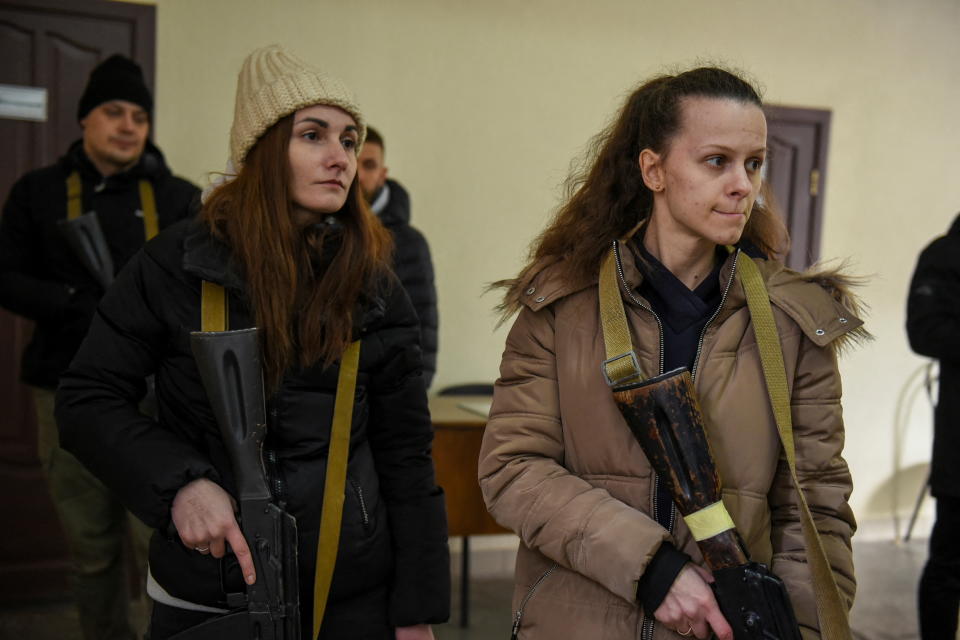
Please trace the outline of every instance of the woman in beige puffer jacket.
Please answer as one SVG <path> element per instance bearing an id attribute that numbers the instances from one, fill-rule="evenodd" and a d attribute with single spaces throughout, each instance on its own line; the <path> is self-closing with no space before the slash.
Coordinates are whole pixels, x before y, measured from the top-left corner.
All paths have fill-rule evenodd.
<path id="1" fill-rule="evenodd" d="M 597 139 L 595 159 L 582 175 L 571 176 L 571 196 L 535 246 L 528 266 L 506 285 L 505 312 L 520 311 L 507 341 L 479 463 L 480 483 L 491 515 L 520 536 L 514 599 L 515 633 L 522 639 L 663 639 L 684 636 L 733 638 L 717 607 L 700 552 L 674 506 L 658 501 L 656 476 L 617 409 L 599 365 L 606 358 L 599 314 L 597 279 L 601 260 L 616 246 L 620 291 L 641 369 L 652 377 L 677 361 L 691 369 L 723 487 L 723 500 L 753 560 L 765 563 L 786 583 L 804 639 L 821 637 L 796 500 L 770 405 L 738 267 L 752 253 L 768 289 L 784 355 L 791 402 L 798 475 L 846 606 L 851 606 L 855 589 L 850 540 L 856 523 L 847 503 L 852 481 L 841 455 L 844 437 L 836 356 L 838 344 L 864 333 L 843 279 L 836 274 L 798 275 L 771 258 L 786 246 L 786 232 L 771 212 L 758 202 L 767 131 L 759 97 L 747 82 L 721 69 L 703 68 L 651 80 L 632 93 L 614 124 Z M 673 321 L 683 306 L 705 304 L 694 324 Z M 723 245 L 739 245 L 729 255 Z"/>

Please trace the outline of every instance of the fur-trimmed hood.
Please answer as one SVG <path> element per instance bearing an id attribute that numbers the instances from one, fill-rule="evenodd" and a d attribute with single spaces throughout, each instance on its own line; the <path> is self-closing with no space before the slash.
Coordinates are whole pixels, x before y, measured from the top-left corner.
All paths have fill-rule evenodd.
<path id="1" fill-rule="evenodd" d="M 821 346 L 830 345 L 839 352 L 855 344 L 871 338 L 861 319 L 864 305 L 853 290 L 863 284 L 862 279 L 846 273 L 843 265 L 829 269 L 816 265 L 807 271 L 798 272 L 788 268 L 778 261 L 754 257 L 764 281 L 772 304 L 787 313 L 813 342 Z M 535 311 L 543 308 L 567 296 L 597 285 L 596 278 L 571 279 L 564 274 L 560 259 L 543 260 L 542 265 L 535 265 L 520 290 L 519 303 Z M 621 287 L 624 298 L 631 291 L 636 291 L 643 279 L 642 273 L 631 251 L 618 251 L 620 265 L 623 276 Z M 739 248 L 730 254 L 720 272 L 721 287 L 727 288 L 731 277 L 735 277 L 739 260 L 748 259 L 747 252 Z M 731 286 L 728 298 L 716 321 L 720 322 L 732 312 L 746 305 L 746 298 L 741 286 Z"/>

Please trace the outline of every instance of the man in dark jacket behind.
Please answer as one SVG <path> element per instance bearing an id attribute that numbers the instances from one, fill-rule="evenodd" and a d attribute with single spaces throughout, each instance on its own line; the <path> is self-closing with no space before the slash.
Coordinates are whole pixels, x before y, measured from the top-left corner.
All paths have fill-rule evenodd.
<path id="1" fill-rule="evenodd" d="M 429 387 L 436 371 L 438 339 L 438 321 L 437 302 L 432 261 L 428 244 L 422 233 L 410 225 L 410 199 L 408 193 L 398 182 L 387 178 L 388 169 L 384 163 L 385 149 L 383 138 L 373 127 L 368 127 L 367 137 L 358 159 L 358 177 L 365 198 L 386 228 L 391 232 L 395 243 L 394 270 L 411 300 L 420 320 L 424 383 Z"/>
<path id="2" fill-rule="evenodd" d="M 0 306 L 35 322 L 35 330 L 22 358 L 21 381 L 33 387 L 39 435 L 38 450 L 73 559 L 75 573 L 73 579 L 85 639 L 135 638 L 127 613 L 128 599 L 121 554 L 126 518 L 124 509 L 109 491 L 69 454 L 59 447 L 53 412 L 54 393 L 62 372 L 67 368 L 85 335 L 104 290 L 103 286 L 158 230 L 188 216 L 199 189 L 170 173 L 159 150 L 148 140 L 152 111 L 152 98 L 139 67 L 130 59 L 115 54 L 93 69 L 76 113 L 84 134 L 56 164 L 27 173 L 15 183 L 4 206 L 0 229 Z M 62 222 L 94 211 L 114 272 L 103 269 L 98 277 L 66 240 Z M 146 540 L 144 525 L 131 518 L 135 539 Z"/>
<path id="3" fill-rule="evenodd" d="M 947 235 L 934 240 L 920 255 L 910 288 L 907 309 L 907 331 L 911 346 L 916 352 L 939 360 L 939 397 L 935 413 L 934 441 L 930 480 L 931 490 L 937 502 L 935 523 L 929 543 L 929 557 L 921 578 L 919 588 L 919 614 L 922 640 L 930 640 L 955 637 L 960 606 L 960 510 L 960 215 L 953 223 Z"/>

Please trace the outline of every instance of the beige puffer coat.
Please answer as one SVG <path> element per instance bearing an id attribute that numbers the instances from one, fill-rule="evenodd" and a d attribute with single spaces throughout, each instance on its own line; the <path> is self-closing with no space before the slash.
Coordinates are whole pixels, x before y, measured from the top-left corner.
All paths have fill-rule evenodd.
<path id="1" fill-rule="evenodd" d="M 479 461 L 479 481 L 491 515 L 522 538 L 515 573 L 514 616 L 521 610 L 520 639 L 679 639 L 636 604 L 637 581 L 663 540 L 669 540 L 699 563 L 703 560 L 682 518 L 677 517 L 670 533 L 652 519 L 653 477 L 648 461 L 620 415 L 599 368 L 605 357 L 599 317 L 597 285 L 578 286 L 559 280 L 557 268 L 547 266 L 526 285 L 524 305 L 508 337 Z M 754 560 L 768 564 L 786 583 L 805 639 L 819 637 L 817 617 L 796 500 L 769 402 L 742 284 L 734 275 L 742 254 L 737 250 L 720 270 L 724 298 L 719 312 L 706 327 L 694 374 L 712 448 L 724 488 L 723 499 Z M 846 605 L 851 606 L 855 587 L 850 540 L 856 524 L 848 503 L 852 480 L 841 454 L 844 441 L 836 344 L 863 331 L 841 292 L 824 281 L 788 270 L 779 262 L 756 260 L 771 299 L 782 345 L 790 389 L 798 474 Z M 641 367 L 651 375 L 660 371 L 661 339 L 658 320 L 635 292 L 641 276 L 631 251 L 623 251 L 621 291 Z"/>

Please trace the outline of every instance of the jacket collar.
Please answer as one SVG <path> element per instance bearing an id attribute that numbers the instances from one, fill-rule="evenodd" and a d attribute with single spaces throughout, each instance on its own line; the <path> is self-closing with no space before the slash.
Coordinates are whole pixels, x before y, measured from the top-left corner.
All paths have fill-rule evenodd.
<path id="1" fill-rule="evenodd" d="M 788 315 L 816 345 L 823 347 L 838 339 L 864 336 L 863 321 L 856 317 L 851 295 L 844 290 L 846 286 L 831 275 L 825 277 L 817 272 L 799 273 L 787 268 L 780 262 L 764 258 L 754 247 L 745 244 L 736 248 L 727 258 L 719 272 L 721 288 L 726 292 L 721 309 L 710 325 L 719 325 L 732 315 L 746 307 L 746 297 L 742 286 L 736 279 L 738 261 L 752 258 L 757 265 L 766 286 L 771 303 Z M 598 284 L 596 276 L 573 281 L 562 277 L 558 267 L 559 259 L 551 258 L 543 261 L 521 295 L 521 302 L 535 312 L 562 298 Z M 617 241 L 621 279 L 620 284 L 621 296 L 626 305 L 636 306 L 638 300 L 645 305 L 650 306 L 636 292 L 643 278 L 636 253 Z"/>
<path id="2" fill-rule="evenodd" d="M 388 179 L 380 193 L 387 192 L 387 199 L 382 208 L 377 214 L 382 222 L 385 226 L 392 226 L 409 224 L 411 216 L 410 198 L 404 187 L 392 179 Z"/>
<path id="3" fill-rule="evenodd" d="M 130 181 L 145 179 L 155 181 L 171 173 L 161 151 L 150 140 L 146 141 L 144 151 L 137 163 L 128 170 L 104 178 L 89 159 L 84 151 L 82 138 L 72 143 L 65 155 L 59 160 L 64 172 L 68 174 L 75 170 L 79 172 L 82 178 L 89 182 L 103 183 L 107 186 L 124 184 Z"/>
<path id="4" fill-rule="evenodd" d="M 234 291 L 242 292 L 244 288 L 244 283 L 231 256 L 229 247 L 212 236 L 205 222 L 198 217 L 191 220 L 184 242 L 184 252 L 182 266 L 185 271 L 204 280 L 216 283 Z"/>
<path id="5" fill-rule="evenodd" d="M 245 285 L 229 247 L 217 239 L 210 232 L 206 224 L 198 216 L 190 222 L 185 236 L 182 266 L 185 271 L 201 279 L 219 284 L 241 296 L 245 296 Z M 379 282 L 360 301 L 353 317 L 354 331 L 355 336 L 359 336 L 386 316 L 386 301 L 381 290 L 393 286 L 401 286 L 394 277 L 392 284 L 385 281 Z"/>

